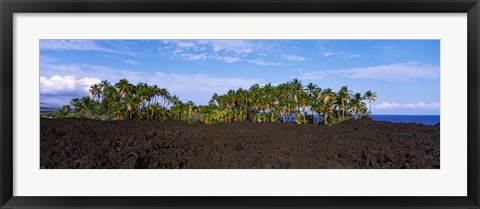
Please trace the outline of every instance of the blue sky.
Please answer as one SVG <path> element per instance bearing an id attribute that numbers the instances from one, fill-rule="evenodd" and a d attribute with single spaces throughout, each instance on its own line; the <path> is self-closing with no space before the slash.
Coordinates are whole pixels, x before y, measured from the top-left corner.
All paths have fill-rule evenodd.
<path id="1" fill-rule="evenodd" d="M 86 96 L 90 85 L 106 79 L 113 84 L 125 77 L 132 83 L 145 82 L 151 85 L 156 84 L 160 87 L 168 89 L 171 94 L 176 94 L 184 102 L 191 100 L 198 104 L 206 104 L 214 92 L 221 94 L 226 93 L 229 89 L 248 88 L 255 83 L 263 85 L 267 83 L 278 84 L 297 78 L 305 85 L 312 82 L 322 88 L 331 88 L 336 91 L 345 84 L 354 92 L 364 92 L 370 89 L 377 93 L 378 97 L 372 105 L 372 114 L 425 115 L 439 115 L 440 109 L 440 40 L 435 40 L 40 40 L 40 103 L 45 106 L 60 106 L 69 103 L 71 98 Z"/>

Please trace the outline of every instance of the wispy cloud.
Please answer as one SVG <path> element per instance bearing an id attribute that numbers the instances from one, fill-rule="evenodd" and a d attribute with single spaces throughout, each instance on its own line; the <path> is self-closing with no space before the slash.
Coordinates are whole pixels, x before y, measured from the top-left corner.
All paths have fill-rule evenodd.
<path id="1" fill-rule="evenodd" d="M 343 69 L 335 70 L 330 70 L 313 72 L 305 73 L 299 77 L 302 79 L 313 80 L 330 79 L 341 78 L 364 79 L 371 79 L 389 81 L 393 82 L 396 81 L 410 81 L 416 79 L 438 79 L 440 75 L 439 67 L 435 66 L 427 65 L 421 65 L 415 62 L 411 62 L 407 63 L 399 63 L 387 65 L 382 65 L 370 67 L 356 68 Z"/>
<path id="2" fill-rule="evenodd" d="M 216 58 L 215 56 L 215 59 L 225 61 L 223 62 L 231 63 L 238 62 L 242 61 L 242 59 L 238 57 L 230 57 L 226 56 L 226 57 L 217 56 Z"/>
<path id="3" fill-rule="evenodd" d="M 186 60 L 204 60 L 208 58 L 207 54 L 206 53 L 198 54 L 183 53 L 179 55 L 181 56 L 181 57 Z"/>
<path id="4" fill-rule="evenodd" d="M 404 109 L 419 109 L 428 110 L 439 109 L 440 107 L 440 103 L 436 102 L 425 102 L 409 103 L 401 104 L 393 102 L 383 102 L 383 103 L 375 105 L 373 105 L 374 108 L 379 109 L 397 110 Z"/>
<path id="5" fill-rule="evenodd" d="M 283 63 L 273 62 L 267 62 L 261 59 L 255 59 L 253 60 L 248 60 L 249 63 L 255 64 L 261 66 L 287 66 L 287 65 Z"/>
<path id="6" fill-rule="evenodd" d="M 134 55 L 133 53 L 123 50 L 115 50 L 104 47 L 97 43 L 97 41 L 91 40 L 40 40 L 40 49 L 43 50 L 66 50 L 89 51 L 97 51 L 110 53 L 130 55 Z"/>
<path id="7" fill-rule="evenodd" d="M 107 49 L 97 45 L 95 41 L 91 40 L 41 40 L 40 43 L 40 49 L 47 50 L 92 50 L 97 51 L 114 52 L 113 50 Z"/>
<path id="8" fill-rule="evenodd" d="M 260 66 L 290 66 L 277 60 L 274 62 L 264 60 L 267 55 L 265 51 L 274 46 L 260 41 L 238 40 L 181 40 L 169 40 L 160 42 L 164 45 L 158 48 L 164 53 L 170 54 L 173 59 L 188 60 L 198 60 L 202 61 L 209 60 L 215 60 L 222 61 L 226 63 L 245 62 L 254 64 Z M 307 59 L 301 56 L 295 55 L 284 54 L 284 52 L 276 52 L 273 56 L 274 58 L 286 60 L 293 62 L 305 61 Z"/>
<path id="9" fill-rule="evenodd" d="M 358 53 L 353 53 L 344 51 L 340 51 L 336 52 L 328 51 L 330 52 L 320 52 L 321 56 L 328 57 L 334 57 L 332 56 L 347 58 L 358 58 L 366 56 L 364 55 L 366 54 Z"/>
<path id="10" fill-rule="evenodd" d="M 347 56 L 350 58 L 356 58 L 364 56 L 363 54 L 351 54 Z"/>
<path id="11" fill-rule="evenodd" d="M 285 55 L 284 58 L 290 61 L 302 61 L 307 60 L 305 59 L 307 58 L 294 55 Z"/>
<path id="12" fill-rule="evenodd" d="M 320 54 L 324 56 L 324 57 L 328 57 L 334 55 L 334 53 L 332 52 L 325 52 Z"/>
<path id="13" fill-rule="evenodd" d="M 212 45 L 214 51 L 217 52 L 222 51 L 233 52 L 239 54 L 247 53 L 246 54 L 253 52 L 256 47 L 252 42 L 241 40 L 211 40 L 207 41 L 200 41 L 200 43 Z"/>
<path id="14" fill-rule="evenodd" d="M 186 48 L 194 47 L 195 45 L 194 43 L 190 42 L 181 42 L 177 43 L 176 47 L 177 45 L 177 47 Z"/>
<path id="15" fill-rule="evenodd" d="M 138 64 L 138 62 L 131 60 L 124 60 L 125 63 L 134 65 Z"/>
<path id="16" fill-rule="evenodd" d="M 43 64 L 47 64 L 52 63 L 58 61 L 59 61 L 59 59 L 51 57 L 45 56 L 40 56 L 40 63 Z"/>
<path id="17" fill-rule="evenodd" d="M 170 53 L 173 59 L 192 60 L 217 60 L 229 63 L 239 62 L 243 60 L 240 56 L 246 56 L 251 53 L 255 51 L 259 46 L 249 41 L 239 40 L 195 40 L 187 41 L 171 40 L 166 41 L 162 41 L 163 46 L 158 49 L 166 53 Z"/>

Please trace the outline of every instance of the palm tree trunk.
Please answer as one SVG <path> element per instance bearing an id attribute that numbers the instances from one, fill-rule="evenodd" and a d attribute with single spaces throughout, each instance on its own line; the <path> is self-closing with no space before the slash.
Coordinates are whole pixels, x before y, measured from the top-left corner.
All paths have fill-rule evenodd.
<path id="1" fill-rule="evenodd" d="M 369 111 L 371 115 L 371 100 L 369 98 Z"/>

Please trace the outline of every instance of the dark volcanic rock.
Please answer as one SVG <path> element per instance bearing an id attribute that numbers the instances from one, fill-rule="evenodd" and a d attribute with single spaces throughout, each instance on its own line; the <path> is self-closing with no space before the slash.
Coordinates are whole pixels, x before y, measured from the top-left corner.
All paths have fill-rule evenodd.
<path id="1" fill-rule="evenodd" d="M 146 122 L 132 121 L 98 121 L 79 118 L 59 119 L 51 119 L 41 118 L 41 167 L 46 169 L 85 168 L 118 168 L 127 169 L 140 168 L 166 169 L 179 168 L 195 169 L 206 168 L 266 168 L 287 169 L 330 168 L 440 168 L 440 127 L 418 124 L 402 124 L 366 120 L 348 121 L 334 126 L 316 125 L 300 125 L 288 123 L 255 123 L 243 122 L 212 125 L 190 125 L 180 121 L 167 121 L 163 122 L 153 121 Z"/>

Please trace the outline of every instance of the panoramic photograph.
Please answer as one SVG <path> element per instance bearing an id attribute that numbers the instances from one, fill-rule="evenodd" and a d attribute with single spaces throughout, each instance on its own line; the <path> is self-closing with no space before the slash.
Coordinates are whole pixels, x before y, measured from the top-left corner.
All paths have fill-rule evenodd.
<path id="1" fill-rule="evenodd" d="M 440 169 L 440 40 L 40 40 L 40 93 L 40 169 Z"/>

